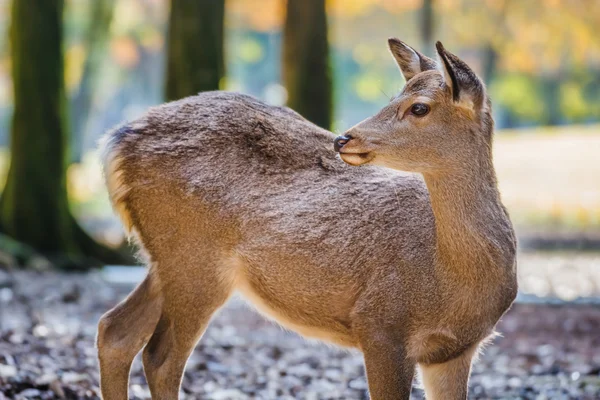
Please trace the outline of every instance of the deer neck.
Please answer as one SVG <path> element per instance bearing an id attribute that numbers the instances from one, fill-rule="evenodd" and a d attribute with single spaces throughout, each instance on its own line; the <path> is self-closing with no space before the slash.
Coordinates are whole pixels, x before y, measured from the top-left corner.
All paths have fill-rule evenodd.
<path id="1" fill-rule="evenodd" d="M 429 191 L 435 222 L 436 248 L 436 267 L 460 280 L 482 277 L 483 280 L 490 271 L 513 263 L 515 247 L 514 237 L 511 224 L 501 202 L 494 169 L 490 158 L 467 170 L 447 174 L 423 175 Z M 481 274 L 482 268 L 486 272 Z"/>

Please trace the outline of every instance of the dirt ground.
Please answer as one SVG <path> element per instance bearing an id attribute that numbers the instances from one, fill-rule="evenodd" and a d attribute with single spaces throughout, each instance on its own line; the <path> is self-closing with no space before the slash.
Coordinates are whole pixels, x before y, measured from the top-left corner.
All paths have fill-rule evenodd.
<path id="1" fill-rule="evenodd" d="M 126 295 L 130 288 L 126 285 L 109 284 L 97 273 L 84 275 L 21 272 L 10 275 L 0 273 L 0 399 L 99 399 L 97 362 L 94 341 L 97 320 L 101 314 Z M 183 381 L 182 399 L 368 399 L 361 355 L 305 340 L 260 317 L 241 301 L 234 298 L 215 318 L 189 361 Z M 572 305 L 516 304 L 497 327 L 502 336 L 487 348 L 474 367 L 470 387 L 470 399 L 600 399 L 600 307 L 592 305 Z M 132 371 L 130 397 L 137 399 L 150 398 L 139 360 L 135 361 Z M 412 399 L 423 399 L 422 391 L 415 384 Z"/>

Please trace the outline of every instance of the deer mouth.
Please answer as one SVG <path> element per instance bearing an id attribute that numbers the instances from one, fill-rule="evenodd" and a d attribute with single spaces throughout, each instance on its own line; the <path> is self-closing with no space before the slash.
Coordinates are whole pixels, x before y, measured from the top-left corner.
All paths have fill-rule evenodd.
<path id="1" fill-rule="evenodd" d="M 357 166 L 365 164 L 371 161 L 376 156 L 371 152 L 356 152 L 358 153 L 350 152 L 339 152 L 340 158 L 345 162 L 350 165 Z"/>

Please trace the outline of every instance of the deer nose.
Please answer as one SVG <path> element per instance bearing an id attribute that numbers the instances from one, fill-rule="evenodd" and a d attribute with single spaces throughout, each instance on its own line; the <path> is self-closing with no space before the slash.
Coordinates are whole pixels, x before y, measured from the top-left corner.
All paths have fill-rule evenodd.
<path id="1" fill-rule="evenodd" d="M 343 135 L 335 138 L 334 143 L 334 151 L 339 152 L 345 144 L 349 142 L 352 138 L 350 135 Z"/>

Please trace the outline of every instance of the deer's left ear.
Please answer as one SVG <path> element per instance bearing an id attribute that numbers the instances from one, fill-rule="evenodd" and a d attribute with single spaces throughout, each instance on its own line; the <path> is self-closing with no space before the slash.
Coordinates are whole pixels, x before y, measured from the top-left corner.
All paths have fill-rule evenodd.
<path id="1" fill-rule="evenodd" d="M 440 60 L 440 65 L 444 78 L 445 83 L 451 92 L 454 101 L 462 105 L 475 110 L 479 110 L 484 106 L 485 100 L 485 88 L 483 83 L 479 78 L 467 64 L 455 55 L 449 52 L 443 47 L 442 43 L 438 41 L 436 45 L 437 52 Z"/>
<path id="2" fill-rule="evenodd" d="M 420 53 L 397 38 L 389 38 L 388 41 L 389 49 L 395 60 L 406 81 L 408 81 L 417 74 L 424 71 L 436 69 L 436 62 Z"/>

